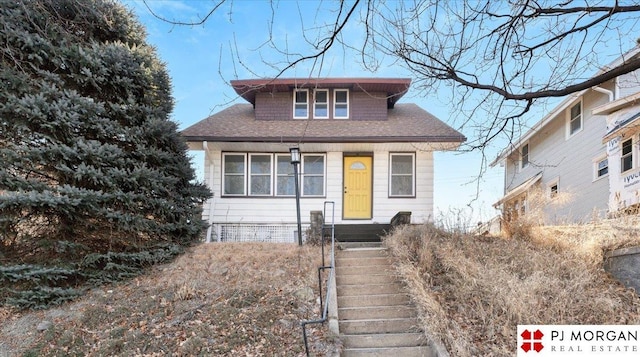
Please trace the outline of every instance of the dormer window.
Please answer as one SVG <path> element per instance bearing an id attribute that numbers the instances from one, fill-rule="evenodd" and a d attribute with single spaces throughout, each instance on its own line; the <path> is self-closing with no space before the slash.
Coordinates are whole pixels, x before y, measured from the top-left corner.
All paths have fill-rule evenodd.
<path id="1" fill-rule="evenodd" d="M 329 90 L 314 90 L 314 118 L 327 119 L 329 116 L 328 100 L 329 94 Z"/>
<path id="2" fill-rule="evenodd" d="M 335 89 L 334 92 L 334 119 L 347 119 L 349 116 L 349 91 L 346 89 Z"/>
<path id="3" fill-rule="evenodd" d="M 294 91 L 294 119 L 307 119 L 309 115 L 309 93 L 307 89 L 298 89 Z"/>

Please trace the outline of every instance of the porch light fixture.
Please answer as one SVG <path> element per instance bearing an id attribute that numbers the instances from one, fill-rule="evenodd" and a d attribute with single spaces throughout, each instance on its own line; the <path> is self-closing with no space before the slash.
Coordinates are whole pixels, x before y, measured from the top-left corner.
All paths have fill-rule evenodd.
<path id="1" fill-rule="evenodd" d="M 291 159 L 291 163 L 294 168 L 294 179 L 296 198 L 297 220 L 297 230 L 298 242 L 301 247 L 302 244 L 301 218 L 300 207 L 300 195 L 298 177 L 298 166 L 301 162 L 300 149 L 297 147 L 290 148 Z"/>

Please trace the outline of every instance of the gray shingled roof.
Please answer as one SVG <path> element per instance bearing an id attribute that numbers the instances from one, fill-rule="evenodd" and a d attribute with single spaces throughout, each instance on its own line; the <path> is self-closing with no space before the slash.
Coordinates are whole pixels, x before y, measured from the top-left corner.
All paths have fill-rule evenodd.
<path id="1" fill-rule="evenodd" d="M 401 103 L 388 110 L 388 120 L 367 121 L 363 120 L 323 120 L 319 119 L 301 120 L 256 120 L 252 104 L 235 104 L 183 130 L 182 135 L 189 141 L 236 142 L 301 142 L 331 143 L 376 142 L 462 142 L 466 140 L 463 135 L 415 104 L 409 103 Z"/>

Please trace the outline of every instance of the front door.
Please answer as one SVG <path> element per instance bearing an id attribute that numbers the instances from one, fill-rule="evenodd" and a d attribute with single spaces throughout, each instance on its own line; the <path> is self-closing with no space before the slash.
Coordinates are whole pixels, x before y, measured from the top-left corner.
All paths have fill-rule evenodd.
<path id="1" fill-rule="evenodd" d="M 359 156 L 357 157 L 344 157 L 344 184 L 343 207 L 343 219 L 372 219 L 372 157 L 367 157 Z"/>

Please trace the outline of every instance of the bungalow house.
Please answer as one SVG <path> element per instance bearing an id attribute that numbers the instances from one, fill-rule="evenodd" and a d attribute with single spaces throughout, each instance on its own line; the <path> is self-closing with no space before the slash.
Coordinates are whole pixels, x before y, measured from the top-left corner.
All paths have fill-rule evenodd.
<path id="1" fill-rule="evenodd" d="M 423 223 L 433 218 L 433 151 L 438 150 L 454 150 L 465 140 L 464 136 L 415 104 L 397 102 L 409 89 L 411 79 L 393 78 L 326 78 L 318 79 L 296 78 L 234 80 L 230 83 L 238 95 L 247 102 L 233 105 L 185 129 L 182 133 L 192 150 L 204 150 L 204 179 L 214 193 L 214 197 L 205 203 L 203 218 L 211 224 L 207 240 L 230 240 L 293 241 L 297 230 L 294 168 L 291 163 L 290 148 L 299 147 L 301 155 L 299 177 L 300 206 L 303 231 L 310 225 L 312 211 L 322 211 L 326 200 L 334 202 L 331 213 L 336 224 L 365 224 L 388 223 L 400 211 L 411 212 L 411 223 Z"/>
<path id="2" fill-rule="evenodd" d="M 535 213 L 542 223 L 552 224 L 586 222 L 596 217 L 606 217 L 614 206 L 610 202 L 610 183 L 616 187 L 618 181 L 631 180 L 634 174 L 638 174 L 638 163 L 631 157 L 637 157 L 637 135 L 633 134 L 631 116 L 617 112 L 622 110 L 626 113 L 631 110 L 640 90 L 639 69 L 591 88 L 570 95 L 548 113 L 521 137 L 501 152 L 491 165 L 504 165 L 504 196 L 493 206 L 502 208 L 503 218 L 507 221 L 526 213 Z M 640 55 L 640 47 L 636 47 L 602 69 L 600 73 L 620 65 L 629 59 Z M 609 125 L 605 114 L 612 114 Z M 625 177 L 619 178 L 621 171 Z"/>

